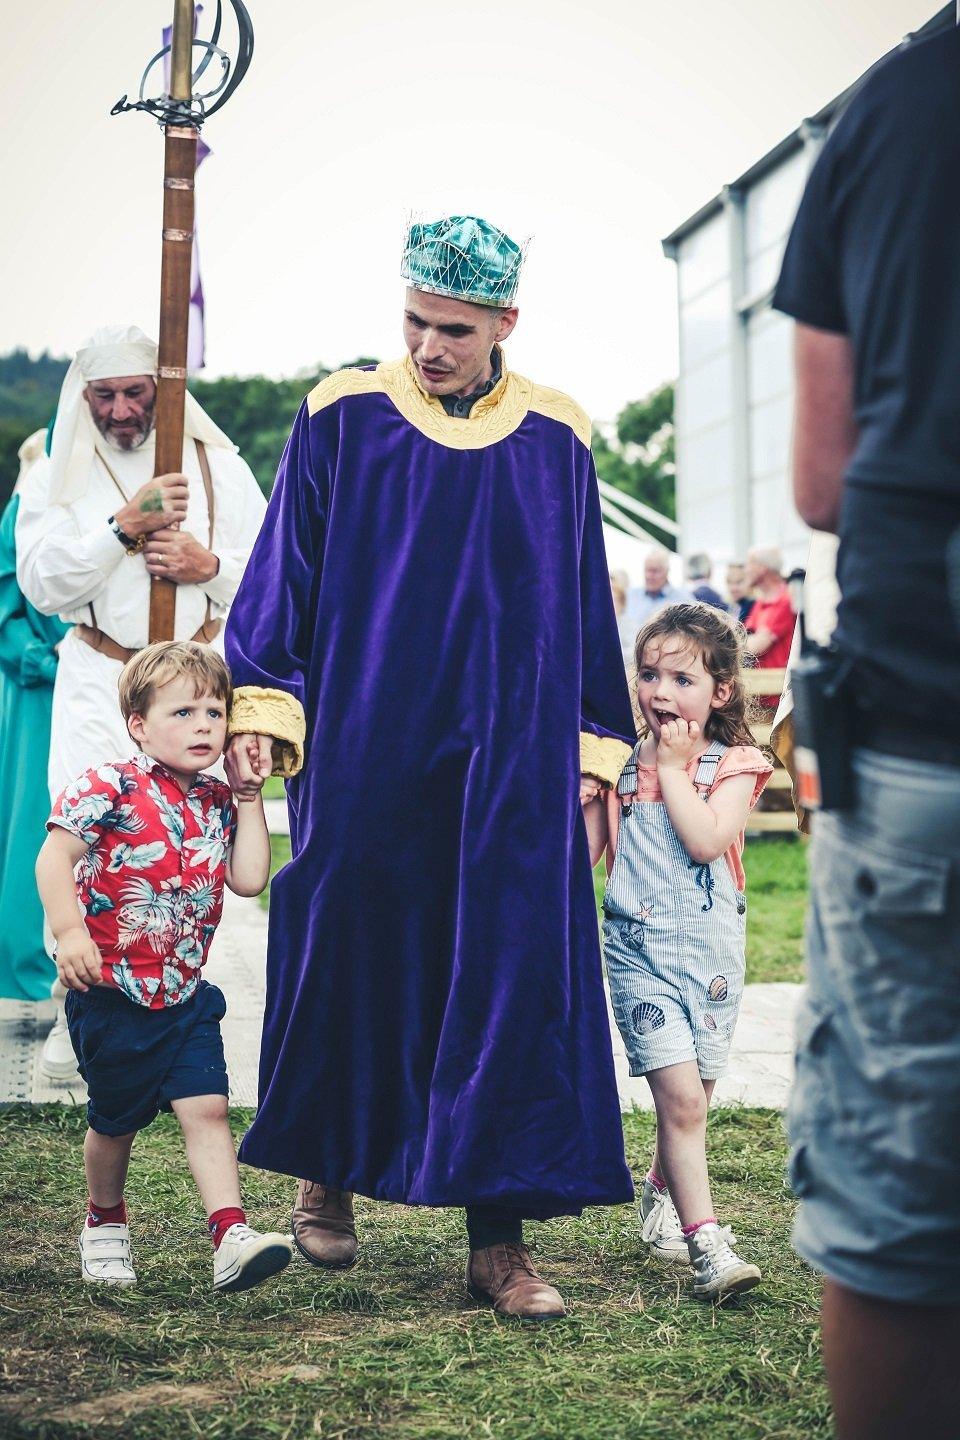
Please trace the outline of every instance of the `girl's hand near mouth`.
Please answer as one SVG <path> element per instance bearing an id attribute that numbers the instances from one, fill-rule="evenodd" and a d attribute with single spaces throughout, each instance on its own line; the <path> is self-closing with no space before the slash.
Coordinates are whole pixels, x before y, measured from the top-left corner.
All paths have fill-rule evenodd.
<path id="1" fill-rule="evenodd" d="M 670 768 L 683 769 L 702 747 L 702 733 L 700 725 L 695 721 L 688 722 L 679 717 L 661 726 L 657 747 L 657 768 Z"/>

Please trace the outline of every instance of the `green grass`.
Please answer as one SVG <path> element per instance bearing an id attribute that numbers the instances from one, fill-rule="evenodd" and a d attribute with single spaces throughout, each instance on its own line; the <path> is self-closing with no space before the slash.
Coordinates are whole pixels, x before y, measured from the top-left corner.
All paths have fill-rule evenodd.
<path id="1" fill-rule="evenodd" d="M 772 838 L 748 841 L 745 852 L 748 906 L 746 979 L 748 983 L 772 981 L 801 981 L 803 977 L 803 928 L 807 891 L 806 845 L 796 839 Z M 272 861 L 271 876 L 290 859 L 289 838 L 284 836 L 271 836 Z M 605 880 L 603 862 L 594 870 L 594 885 L 599 915 Z M 270 906 L 268 889 L 259 899 L 263 908 Z"/>
<path id="2" fill-rule="evenodd" d="M 271 858 L 270 880 L 291 858 L 290 836 L 270 834 Z M 269 884 L 259 897 L 259 901 L 262 908 L 269 909 L 270 895 L 270 889 Z"/>
<path id="3" fill-rule="evenodd" d="M 489 1440 L 806 1440 L 829 1435 L 828 1407 L 819 1356 L 817 1280 L 791 1252 L 787 1241 L 793 1205 L 782 1183 L 784 1151 L 780 1116 L 763 1111 L 718 1110 L 711 1119 L 711 1160 L 719 1213 L 734 1224 L 744 1251 L 765 1270 L 763 1288 L 719 1308 L 692 1301 L 683 1279 L 671 1278 L 640 1252 L 635 1217 L 628 1207 L 588 1210 L 582 1218 L 529 1227 L 542 1271 L 560 1286 L 571 1308 L 568 1321 L 540 1328 L 500 1319 L 468 1300 L 461 1283 L 465 1246 L 460 1214 L 357 1202 L 362 1244 L 359 1265 L 344 1274 L 323 1274 L 297 1260 L 276 1280 L 237 1296 L 212 1293 L 210 1248 L 174 1121 L 164 1116 L 137 1140 L 128 1191 L 139 1286 L 123 1294 L 82 1285 L 74 1242 L 82 1213 L 82 1112 L 58 1107 L 12 1107 L 0 1113 L 0 1177 L 6 1209 L 0 1268 L 0 1348 L 4 1350 L 0 1426 L 4 1440 L 65 1440 L 94 1435 L 134 1440 L 282 1440 Z M 252 1223 L 287 1229 L 292 1181 L 245 1168 L 242 1179 Z M 626 1149 L 636 1176 L 646 1168 L 651 1142 L 651 1118 L 637 1113 L 625 1119 Z M 238 1135 L 249 1115 L 233 1115 Z"/>
<path id="4" fill-rule="evenodd" d="M 808 887 L 806 845 L 800 838 L 762 838 L 747 841 L 744 857 L 747 901 L 747 982 L 776 981 L 801 982 L 804 978 L 803 937 Z"/>

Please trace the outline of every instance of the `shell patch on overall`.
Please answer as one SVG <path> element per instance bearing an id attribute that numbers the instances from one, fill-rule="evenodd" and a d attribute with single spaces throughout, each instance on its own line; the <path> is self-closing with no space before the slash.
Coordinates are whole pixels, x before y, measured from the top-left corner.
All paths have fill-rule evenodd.
<path id="1" fill-rule="evenodd" d="M 727 998 L 728 992 L 728 984 L 726 976 L 718 975 L 712 979 L 708 988 L 708 993 L 711 1000 L 715 1002 L 721 1002 Z"/>
<path id="2" fill-rule="evenodd" d="M 647 1034 L 665 1026 L 665 1015 L 661 1008 L 649 1002 L 643 1002 L 634 1007 L 632 1014 L 633 1025 L 638 1034 Z"/>

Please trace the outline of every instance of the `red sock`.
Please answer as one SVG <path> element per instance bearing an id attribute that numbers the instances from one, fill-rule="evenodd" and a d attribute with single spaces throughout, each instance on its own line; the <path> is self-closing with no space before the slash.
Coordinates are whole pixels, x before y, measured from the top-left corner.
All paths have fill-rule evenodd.
<path id="1" fill-rule="evenodd" d="M 246 1222 L 246 1216 L 243 1209 L 234 1207 L 224 1207 L 212 1213 L 208 1220 L 208 1227 L 212 1238 L 214 1249 L 217 1250 L 225 1233 L 233 1225 Z"/>
<path id="2" fill-rule="evenodd" d="M 122 1198 L 116 1206 L 106 1207 L 96 1205 L 92 1199 L 88 1199 L 88 1209 L 86 1223 L 88 1227 L 93 1228 L 103 1224 L 127 1224 L 127 1213 L 124 1199 Z"/>
<path id="3" fill-rule="evenodd" d="M 656 1188 L 661 1191 L 667 1188 L 666 1181 L 659 1175 L 652 1166 L 647 1174 L 646 1179 Z"/>
<path id="4" fill-rule="evenodd" d="M 696 1231 L 703 1226 L 709 1224 L 717 1224 L 716 1217 L 712 1216 L 696 1222 L 688 1226 L 682 1227 L 682 1232 L 685 1238 L 689 1238 Z"/>

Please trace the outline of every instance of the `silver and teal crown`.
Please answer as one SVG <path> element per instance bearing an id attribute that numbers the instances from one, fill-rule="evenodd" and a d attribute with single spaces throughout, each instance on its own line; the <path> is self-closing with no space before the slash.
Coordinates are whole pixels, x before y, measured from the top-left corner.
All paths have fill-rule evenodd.
<path id="1" fill-rule="evenodd" d="M 526 248 L 518 245 L 504 232 L 481 218 L 470 216 L 452 216 L 428 223 L 415 220 L 408 225 L 400 274 L 415 289 L 476 304 L 507 307 L 513 305 Z"/>

